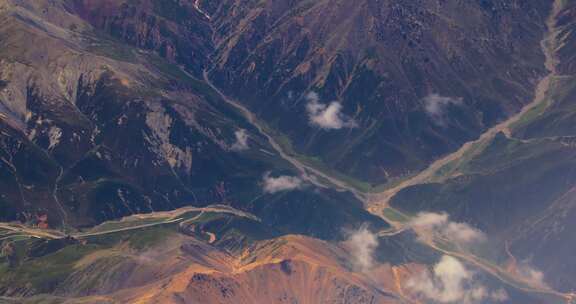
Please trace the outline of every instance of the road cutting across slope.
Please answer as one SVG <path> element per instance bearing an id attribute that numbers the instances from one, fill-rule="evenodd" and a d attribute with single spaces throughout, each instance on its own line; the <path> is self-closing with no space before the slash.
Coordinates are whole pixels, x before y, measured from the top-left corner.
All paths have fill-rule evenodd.
<path id="1" fill-rule="evenodd" d="M 141 224 L 137 224 L 132 226 L 110 229 L 106 229 L 99 231 L 78 232 L 67 234 L 54 230 L 50 230 L 24 226 L 20 224 L 6 223 L 0 223 L 0 231 L 5 230 L 9 232 L 16 233 L 20 236 L 49 239 L 61 239 L 67 237 L 71 237 L 76 239 L 80 239 L 117 233 L 131 231 L 164 225 L 189 222 L 194 220 L 204 213 L 208 212 L 229 214 L 250 219 L 256 221 L 261 221 L 258 217 L 243 211 L 238 210 L 227 206 L 213 205 L 206 207 L 186 207 L 170 211 L 162 212 L 158 212 L 147 214 L 140 214 L 127 217 L 120 221 L 110 222 L 106 222 L 101 225 L 94 227 L 93 230 L 103 225 L 114 223 L 120 223 L 129 224 L 131 220 L 135 222 L 147 219 L 157 219 L 156 222 Z M 198 212 L 200 213 L 191 218 L 186 218 L 185 213 Z"/>

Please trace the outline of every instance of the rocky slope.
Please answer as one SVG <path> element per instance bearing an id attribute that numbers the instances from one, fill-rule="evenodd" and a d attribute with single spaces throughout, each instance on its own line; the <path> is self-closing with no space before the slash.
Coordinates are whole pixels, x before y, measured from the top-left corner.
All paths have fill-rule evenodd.
<path id="1" fill-rule="evenodd" d="M 538 52 L 550 1 L 370 1 L 267 1 L 259 2 L 232 0 L 223 2 L 212 14 L 216 49 L 212 74 L 217 84 L 245 103 L 264 120 L 285 134 L 295 152 L 317 157 L 316 164 L 348 174 L 365 183 L 357 182 L 357 186 L 370 190 L 370 184 L 386 183 L 415 173 L 440 156 L 454 150 L 464 142 L 476 137 L 484 130 L 517 111 L 532 98 L 533 89 L 539 78 L 545 76 L 544 57 Z M 314 102 L 320 105 L 316 110 L 306 106 Z"/>
<path id="2" fill-rule="evenodd" d="M 169 0 L 165 1 L 153 0 L 129 1 L 115 1 L 75 0 L 69 1 L 68 8 L 96 28 L 132 45 L 144 49 L 154 51 L 170 62 L 184 64 L 196 73 L 201 72 L 205 66 L 208 57 L 213 49 L 211 37 L 212 33 L 208 18 L 199 10 L 195 6 L 194 1 L 185 1 Z"/>
<path id="3" fill-rule="evenodd" d="M 380 286 L 369 277 L 354 270 L 350 254 L 345 247 L 302 236 L 290 236 L 275 238 L 274 229 L 253 220 L 225 214 L 220 211 L 198 213 L 184 210 L 169 213 L 125 218 L 117 222 L 109 222 L 64 241 L 58 240 L 29 240 L 5 245 L 3 252 L 10 252 L 1 258 L 8 260 L 8 269 L 1 269 L 0 289 L 4 295 L 14 297 L 38 295 L 37 299 L 67 299 L 84 303 L 180 303 L 185 302 L 218 303 L 325 303 L 329 298 L 331 303 L 400 303 L 395 293 L 393 279 L 385 280 L 388 285 Z M 188 219 L 177 224 L 171 220 L 161 221 L 166 216 Z M 42 267 L 42 275 L 35 277 L 36 267 Z"/>
<path id="4" fill-rule="evenodd" d="M 64 220 L 65 213 L 76 213 L 68 219 L 83 224 L 132 213 L 170 208 L 178 201 L 209 201 L 217 197 L 215 189 L 222 181 L 217 174 L 232 165 L 225 163 L 238 156 L 228 152 L 234 141 L 234 129 L 241 127 L 217 109 L 211 107 L 200 93 L 193 93 L 184 79 L 174 81 L 174 76 L 154 66 L 161 60 L 152 54 L 140 53 L 109 38 L 101 37 L 85 22 L 77 16 L 67 11 L 63 3 L 53 2 L 19 5 L 5 1 L 1 39 L 8 47 L 2 49 L 2 73 L 5 84 L 1 99 L 8 114 L 2 125 L 10 132 L 19 132 L 19 138 L 6 138 L 4 164 L 15 170 L 9 178 L 20 187 L 11 189 L 16 192 L 7 202 L 20 213 L 28 211 L 27 201 L 33 201 L 37 207 L 53 206 L 45 209 L 52 225 L 59 219 Z M 211 178 L 203 174 L 202 185 L 189 183 L 202 169 L 214 172 Z M 36 188 L 42 192 L 43 199 L 27 197 L 38 192 Z M 223 157 L 213 157 L 217 153 Z"/>
<path id="5" fill-rule="evenodd" d="M 500 258 L 502 265 L 512 265 L 511 271 L 522 272 L 522 265 L 531 265 L 540 270 L 545 283 L 568 293 L 576 288 L 572 279 L 576 269 L 570 257 L 574 249 L 574 239 L 569 232 L 574 220 L 574 206 L 573 193 L 576 180 L 573 122 L 574 110 L 573 104 L 576 97 L 574 71 L 572 67 L 573 54 L 565 49 L 574 44 L 574 4 L 564 3 L 552 21 L 555 29 L 548 42 L 555 55 L 552 61 L 554 67 L 549 86 L 540 103 L 504 132 L 478 143 L 461 158 L 442 167 L 428 184 L 414 186 L 403 190 L 392 201 L 393 205 L 410 212 L 426 210 L 449 212 L 454 218 L 472 223 L 493 237 L 501 253 Z"/>
<path id="6" fill-rule="evenodd" d="M 412 289 L 410 281 L 428 270 L 424 264 L 437 259 L 435 254 L 418 246 L 413 235 L 406 234 L 400 238 L 387 238 L 378 249 L 380 255 L 366 268 L 360 268 L 356 262 L 359 256 L 355 242 L 330 243 L 303 236 L 275 236 L 273 227 L 267 227 L 243 214 L 225 214 L 214 205 L 212 211 L 192 212 L 185 209 L 151 215 L 133 216 L 117 222 L 108 222 L 83 233 L 63 240 L 28 239 L 14 242 L 9 249 L 3 248 L 4 255 L 0 260 L 4 266 L 0 269 L 0 290 L 5 296 L 0 300 L 9 303 L 256 303 L 346 303 L 350 304 L 379 303 L 420 303 L 418 293 Z M 504 286 L 499 292 L 507 295 L 504 303 L 542 303 L 541 299 Z M 502 287 L 502 283 L 494 282 L 482 288 Z M 392 259 L 393 254 L 401 256 L 401 260 Z M 396 248 L 394 243 L 403 244 Z"/>
<path id="7" fill-rule="evenodd" d="M 4 46 L 0 52 L 0 122 L 2 130 L 0 141 L 2 176 L 0 206 L 2 220 L 19 220 L 31 223 L 42 221 L 52 227 L 81 227 L 130 214 L 171 209 L 188 204 L 201 205 L 222 201 L 243 208 L 255 208 L 249 203 L 257 197 L 271 202 L 266 210 L 271 220 L 279 211 L 272 202 L 283 204 L 287 200 L 280 195 L 264 195 L 261 182 L 265 173 L 297 175 L 296 171 L 273 152 L 266 139 L 232 108 L 226 106 L 209 87 L 191 76 L 203 69 L 201 60 L 211 48 L 206 17 L 191 5 L 179 7 L 176 2 L 151 1 L 137 5 L 132 1 L 43 1 L 25 2 L 2 0 L 1 8 L 0 40 Z M 370 217 L 353 198 L 330 191 L 311 192 L 302 188 L 299 195 L 290 197 L 302 203 L 297 207 L 288 207 L 297 220 L 306 213 L 305 201 L 319 210 L 330 209 L 328 220 L 315 229 L 299 226 L 316 236 L 328 237 L 336 222 L 361 222 Z M 345 209 L 328 207 L 343 203 L 347 205 Z M 190 68 L 189 73 L 179 68 L 180 63 Z"/>
<path id="8" fill-rule="evenodd" d="M 32 1 L 0 0 L 0 157 L 0 294 L 7 303 L 332 303 L 559 303 L 573 300 L 572 236 L 574 169 L 572 106 L 574 96 L 573 61 L 574 5 L 565 2 L 546 25 L 552 1 L 338 1 L 272 1 L 80 0 Z M 395 182 L 408 177 L 518 110 L 535 96 L 547 97 L 501 133 L 486 137 L 418 185 L 403 189 L 390 203 L 404 213 L 370 215 L 361 205 L 378 184 Z M 471 248 L 443 239 L 425 240 L 437 231 L 414 226 L 413 216 L 422 211 L 449 212 L 453 221 L 447 224 L 454 234 L 489 239 L 483 248 Z M 546 64 L 554 66 L 545 92 L 539 90 Z M 539 45 L 548 26 L 553 36 L 544 45 L 554 56 L 544 56 Z M 357 188 L 352 193 L 332 188 L 334 181 Z M 185 206 L 205 206 L 216 202 L 228 205 L 163 212 Z M 257 115 L 247 114 L 229 101 L 235 99 Z M 526 276 L 541 282 L 514 280 Z M 218 85 L 229 98 L 214 90 Z"/>

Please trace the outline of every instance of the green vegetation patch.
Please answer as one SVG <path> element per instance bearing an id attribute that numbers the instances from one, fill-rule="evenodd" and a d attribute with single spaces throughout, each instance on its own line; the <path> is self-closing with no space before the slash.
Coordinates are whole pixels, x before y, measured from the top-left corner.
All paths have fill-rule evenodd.
<path id="1" fill-rule="evenodd" d="M 138 226 L 155 224 L 159 224 L 167 220 L 169 218 L 146 218 L 142 219 L 138 219 L 119 221 L 114 221 L 106 222 L 102 224 L 95 227 L 87 232 L 88 233 L 104 232 L 113 230 L 124 229 L 137 228 Z"/>
<path id="2" fill-rule="evenodd" d="M 383 214 L 386 219 L 390 221 L 396 222 L 405 223 L 410 221 L 410 217 L 403 213 L 393 208 L 386 208 L 383 210 Z"/>
<path id="3" fill-rule="evenodd" d="M 22 261 L 20 265 L 13 267 L 9 267 L 5 264 L 1 264 L 0 269 L 0 285 L 5 286 L 30 286 L 34 291 L 42 293 L 47 292 L 51 292 L 61 282 L 69 276 L 74 270 L 74 264 L 86 255 L 98 249 L 97 245 L 70 245 L 52 254 L 35 259 Z"/>
<path id="4" fill-rule="evenodd" d="M 107 34 L 99 30 L 95 30 L 90 32 L 84 33 L 88 44 L 86 49 L 93 54 L 109 58 L 115 60 L 125 62 L 136 63 L 136 57 L 134 48 L 127 45 L 118 41 Z"/>
<path id="5" fill-rule="evenodd" d="M 152 228 L 146 228 L 141 231 L 132 234 L 128 241 L 131 247 L 136 249 L 141 250 L 155 246 L 160 245 L 168 239 L 172 235 L 176 233 L 174 229 L 169 229 L 165 227 L 156 227 Z"/>

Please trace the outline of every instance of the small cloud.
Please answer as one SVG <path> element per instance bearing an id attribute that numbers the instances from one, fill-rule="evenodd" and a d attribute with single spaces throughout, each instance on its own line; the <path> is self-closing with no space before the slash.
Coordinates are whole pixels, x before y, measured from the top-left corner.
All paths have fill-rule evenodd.
<path id="1" fill-rule="evenodd" d="M 236 141 L 230 148 L 231 150 L 236 151 L 243 151 L 249 149 L 248 140 L 249 137 L 245 129 L 241 129 L 236 131 L 235 130 L 235 135 Z"/>
<path id="2" fill-rule="evenodd" d="M 492 293 L 491 297 L 494 301 L 499 302 L 503 302 L 508 300 L 509 298 L 508 294 L 505 290 L 501 289 L 500 289 L 493 292 Z"/>
<path id="3" fill-rule="evenodd" d="M 462 98 L 455 98 L 442 96 L 434 93 L 427 96 L 423 98 L 424 104 L 424 108 L 427 114 L 433 121 L 433 122 L 439 126 L 446 126 L 446 111 L 450 105 L 461 105 L 463 102 Z"/>
<path id="4" fill-rule="evenodd" d="M 483 232 L 464 223 L 460 223 L 450 222 L 443 232 L 446 236 L 450 237 L 459 243 L 471 243 L 482 242 L 486 240 L 486 236 Z"/>
<path id="5" fill-rule="evenodd" d="M 444 213 L 422 212 L 410 221 L 410 226 L 424 229 L 428 230 L 440 226 L 445 226 L 448 222 L 448 214 Z"/>
<path id="6" fill-rule="evenodd" d="M 449 221 L 449 215 L 445 213 L 421 212 L 409 223 L 409 226 L 414 229 L 431 233 L 436 234 L 444 238 L 452 241 L 460 245 L 465 245 L 482 242 L 486 240 L 486 235 L 479 230 L 465 223 L 460 223 Z"/>
<path id="7" fill-rule="evenodd" d="M 482 284 L 476 273 L 468 269 L 457 259 L 447 255 L 444 255 L 431 271 L 426 270 L 409 278 L 406 283 L 407 289 L 424 299 L 438 303 L 447 303 L 470 304 L 483 303 L 488 300 L 489 301 L 499 303 L 507 300 L 508 296 L 505 290 L 501 289 L 495 291 L 491 291 Z"/>
<path id="8" fill-rule="evenodd" d="M 263 191 L 270 194 L 283 191 L 289 191 L 293 190 L 300 189 L 304 186 L 304 181 L 300 177 L 290 176 L 285 176 L 271 177 L 269 172 L 264 174 L 263 181 Z"/>
<path id="9" fill-rule="evenodd" d="M 369 270 L 374 264 L 374 253 L 378 245 L 378 241 L 377 236 L 368 229 L 367 225 L 363 225 L 357 230 L 347 232 L 348 236 L 344 244 L 349 248 L 353 258 L 354 265 L 358 270 L 363 271 Z"/>
<path id="10" fill-rule="evenodd" d="M 341 113 L 342 109 L 342 106 L 340 102 L 332 102 L 327 105 L 320 103 L 318 94 L 314 92 L 310 92 L 305 97 L 307 101 L 306 108 L 310 124 L 317 127 L 328 130 L 332 129 L 351 128 L 357 127 L 357 122 Z"/>
<path id="11" fill-rule="evenodd" d="M 543 288 L 545 289 L 550 287 L 545 282 L 544 277 L 544 273 L 529 265 L 528 262 L 523 262 L 518 265 L 517 272 L 520 277 L 526 282 L 535 287 Z"/>

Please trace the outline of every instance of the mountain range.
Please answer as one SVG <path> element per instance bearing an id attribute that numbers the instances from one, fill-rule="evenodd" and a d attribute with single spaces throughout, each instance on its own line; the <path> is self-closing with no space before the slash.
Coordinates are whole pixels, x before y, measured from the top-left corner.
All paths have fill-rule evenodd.
<path id="1" fill-rule="evenodd" d="M 354 0 L 0 0 L 0 303 L 467 303 L 576 303 L 576 265 L 572 258 L 576 245 L 574 236 L 576 168 L 575 106 L 576 90 L 576 2 L 565 0 Z"/>

